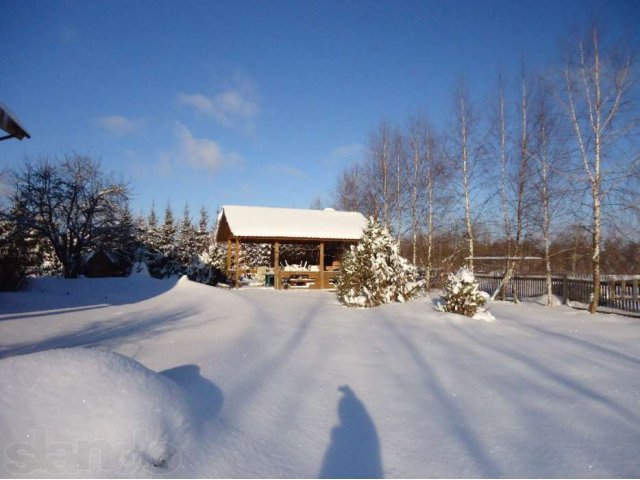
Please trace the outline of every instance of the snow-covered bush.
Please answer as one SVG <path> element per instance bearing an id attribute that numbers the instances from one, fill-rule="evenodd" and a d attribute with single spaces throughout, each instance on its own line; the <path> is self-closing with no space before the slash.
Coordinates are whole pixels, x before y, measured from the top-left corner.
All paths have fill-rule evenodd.
<path id="1" fill-rule="evenodd" d="M 186 274 L 190 280 L 210 285 L 215 285 L 220 282 L 225 280 L 225 276 L 221 267 L 222 262 L 219 247 L 215 244 L 211 244 L 210 247 L 199 255 L 193 257 L 191 262 L 187 269 Z"/>
<path id="2" fill-rule="evenodd" d="M 443 301 L 439 306 L 439 309 L 444 312 L 456 313 L 472 317 L 478 312 L 478 308 L 486 303 L 486 299 L 478 289 L 478 283 L 475 279 L 473 272 L 467 267 L 462 267 L 455 273 L 449 273 L 447 281 L 443 289 L 441 297 Z"/>
<path id="3" fill-rule="evenodd" d="M 341 271 L 337 279 L 337 293 L 339 301 L 347 306 L 372 307 L 391 302 L 403 302 L 415 296 L 423 285 L 417 280 L 417 269 L 399 254 L 399 246 L 386 229 L 381 227 L 375 220 L 369 219 L 361 240 L 358 245 L 352 246 L 342 259 Z"/>

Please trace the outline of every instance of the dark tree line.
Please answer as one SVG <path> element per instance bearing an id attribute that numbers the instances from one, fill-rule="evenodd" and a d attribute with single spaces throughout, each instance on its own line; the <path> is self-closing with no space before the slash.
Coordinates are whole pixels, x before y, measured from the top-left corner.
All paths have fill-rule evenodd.
<path id="1" fill-rule="evenodd" d="M 181 219 L 176 222 L 170 203 L 166 207 L 162 224 L 158 219 L 154 205 L 148 219 L 133 217 L 129 208 L 129 189 L 126 183 L 104 173 L 98 162 L 88 156 L 74 154 L 60 158 L 46 157 L 34 161 L 26 160 L 23 165 L 11 174 L 12 192 L 5 200 L 0 213 L 0 288 L 4 290 L 20 288 L 26 275 L 60 274 L 67 278 L 74 278 L 84 273 L 87 258 L 98 250 L 107 251 L 110 257 L 130 269 L 134 262 L 144 262 L 153 276 L 162 277 L 184 273 L 199 281 L 210 282 L 220 275 L 216 267 L 220 262 L 219 249 L 213 245 L 211 233 L 208 229 L 209 215 L 205 208 L 201 207 L 198 225 L 194 227 L 188 204 Z"/>

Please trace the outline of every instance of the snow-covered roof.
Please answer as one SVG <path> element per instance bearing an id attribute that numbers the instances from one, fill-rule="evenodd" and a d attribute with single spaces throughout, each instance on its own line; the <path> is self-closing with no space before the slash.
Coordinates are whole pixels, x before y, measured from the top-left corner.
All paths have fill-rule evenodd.
<path id="1" fill-rule="evenodd" d="M 216 241 L 223 241 L 234 237 L 261 239 L 292 239 L 337 240 L 360 240 L 367 220 L 360 212 L 344 212 L 331 209 L 319 210 L 228 205 L 222 207 L 219 217 Z"/>

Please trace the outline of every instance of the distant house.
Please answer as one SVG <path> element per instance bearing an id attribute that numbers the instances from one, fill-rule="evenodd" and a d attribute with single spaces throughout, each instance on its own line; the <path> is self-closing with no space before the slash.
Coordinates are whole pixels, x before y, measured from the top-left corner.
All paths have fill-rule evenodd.
<path id="1" fill-rule="evenodd" d="M 241 273 L 239 265 L 232 265 L 233 252 L 235 248 L 235 259 L 241 258 L 242 245 L 248 243 L 267 243 L 273 245 L 273 261 L 269 268 L 269 274 L 273 276 L 275 289 L 289 286 L 309 288 L 333 288 L 333 278 L 336 274 L 339 255 L 348 246 L 356 243 L 361 239 L 367 220 L 360 212 L 344 212 L 331 209 L 320 210 L 224 205 L 219 214 L 216 235 L 217 243 L 227 243 L 227 275 L 235 280 L 236 286 Z M 314 252 L 317 264 L 305 264 L 291 268 L 280 263 L 280 248 L 281 244 L 302 244 Z"/>
<path id="2" fill-rule="evenodd" d="M 83 275 L 90 278 L 107 277 L 118 277 L 127 276 L 130 272 L 131 266 L 131 262 L 114 253 L 103 247 L 100 247 L 84 259 L 82 271 Z"/>

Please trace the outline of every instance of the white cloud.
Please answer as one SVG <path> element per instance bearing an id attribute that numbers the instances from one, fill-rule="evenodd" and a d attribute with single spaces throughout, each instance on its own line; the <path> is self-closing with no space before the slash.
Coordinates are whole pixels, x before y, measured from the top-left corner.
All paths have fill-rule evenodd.
<path id="1" fill-rule="evenodd" d="M 254 128 L 256 119 L 260 112 L 260 107 L 254 89 L 250 88 L 245 82 L 233 88 L 228 89 L 211 97 L 198 93 L 189 94 L 181 92 L 178 96 L 178 102 L 183 105 L 191 108 L 200 113 L 211 117 L 220 124 L 227 127 L 241 128 L 250 133 Z"/>
<path id="2" fill-rule="evenodd" d="M 97 124 L 102 128 L 112 134 L 121 136 L 131 134 L 141 129 L 145 126 L 146 122 L 144 119 L 139 118 L 129 119 L 123 116 L 117 115 L 110 116 L 104 116 L 97 119 Z"/>
<path id="3" fill-rule="evenodd" d="M 240 165 L 242 162 L 242 157 L 238 154 L 234 152 L 226 153 L 215 141 L 205 138 L 194 138 L 189 129 L 180 123 L 177 123 L 177 132 L 180 142 L 180 156 L 187 164 L 196 169 L 202 170 L 215 171 L 223 167 Z"/>

